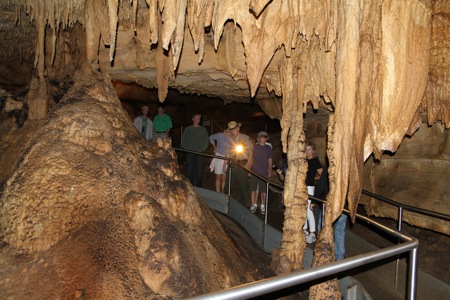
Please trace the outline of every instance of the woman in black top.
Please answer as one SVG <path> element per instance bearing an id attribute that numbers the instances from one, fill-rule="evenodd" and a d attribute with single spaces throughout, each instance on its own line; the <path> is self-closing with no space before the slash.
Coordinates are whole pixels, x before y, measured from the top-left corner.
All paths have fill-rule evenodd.
<path id="1" fill-rule="evenodd" d="M 315 181 L 319 179 L 323 169 L 321 164 L 316 154 L 316 146 L 311 142 L 307 142 L 305 148 L 306 157 L 308 164 L 308 169 L 306 179 L 306 183 L 308 191 L 308 195 L 314 196 L 315 185 Z M 316 230 L 316 226 L 313 211 L 311 205 L 311 200 L 308 199 L 307 214 L 307 220 L 302 228 L 305 232 L 306 236 L 306 242 L 311 243 L 315 242 L 316 238 L 315 234 Z"/>

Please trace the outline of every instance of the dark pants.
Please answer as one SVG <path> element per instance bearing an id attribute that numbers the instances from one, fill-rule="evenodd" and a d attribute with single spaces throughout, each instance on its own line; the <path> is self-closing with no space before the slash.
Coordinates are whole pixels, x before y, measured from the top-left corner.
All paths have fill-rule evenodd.
<path id="1" fill-rule="evenodd" d="M 186 153 L 186 157 L 188 172 L 188 178 L 192 185 L 199 187 L 203 186 L 202 185 L 203 162 L 203 159 L 201 155 L 199 155 L 191 153 Z"/>
<path id="2" fill-rule="evenodd" d="M 231 180 L 232 178 L 231 186 L 237 179 L 239 190 L 239 195 L 237 200 L 246 207 L 248 200 L 248 172 L 235 164 L 233 164 L 231 170 Z M 227 177 L 224 190 L 225 193 L 228 193 L 229 187 L 229 172 L 227 172 Z M 246 164 L 243 161 L 242 164 Z"/>
<path id="3" fill-rule="evenodd" d="M 323 204 L 315 201 L 313 201 L 311 202 L 315 204 L 314 206 L 313 213 L 315 218 L 316 226 L 316 233 L 318 234 L 320 231 L 322 227 L 323 222 L 322 217 L 323 208 Z"/>

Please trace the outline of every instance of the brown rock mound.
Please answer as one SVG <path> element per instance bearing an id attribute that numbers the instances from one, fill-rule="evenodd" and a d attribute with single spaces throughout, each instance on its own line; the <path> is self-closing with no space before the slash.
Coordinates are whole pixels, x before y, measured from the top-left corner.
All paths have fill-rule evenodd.
<path id="1" fill-rule="evenodd" d="M 4 243 L 0 255 L 0 264 L 3 270 L 0 276 L 0 290 L 7 291 L 5 297 L 43 299 L 51 298 L 72 299 L 76 297 L 94 299 L 180 298 L 213 291 L 255 280 L 258 270 L 248 262 L 217 219 L 195 194 L 192 187 L 179 172 L 170 142 L 150 143 L 139 136 L 121 105 L 108 78 L 88 69 L 82 74 L 61 102 L 59 107 L 30 143 L 6 185 L 0 201 L 1 227 Z"/>

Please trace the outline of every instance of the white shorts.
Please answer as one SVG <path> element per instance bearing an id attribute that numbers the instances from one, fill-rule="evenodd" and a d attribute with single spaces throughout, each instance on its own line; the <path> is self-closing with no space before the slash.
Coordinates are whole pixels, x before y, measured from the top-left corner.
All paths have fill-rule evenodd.
<path id="1" fill-rule="evenodd" d="M 226 167 L 227 161 L 222 159 L 214 158 L 212 161 L 210 166 L 211 172 L 214 172 L 215 174 L 222 175 L 226 174 Z"/>

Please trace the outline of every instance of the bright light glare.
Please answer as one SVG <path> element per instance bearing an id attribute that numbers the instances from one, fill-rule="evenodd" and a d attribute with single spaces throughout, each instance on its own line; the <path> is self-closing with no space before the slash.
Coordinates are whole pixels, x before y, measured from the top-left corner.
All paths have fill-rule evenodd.
<path id="1" fill-rule="evenodd" d="M 237 145 L 235 150 L 237 154 L 238 153 L 244 152 L 243 151 L 243 146 L 241 145 Z"/>

